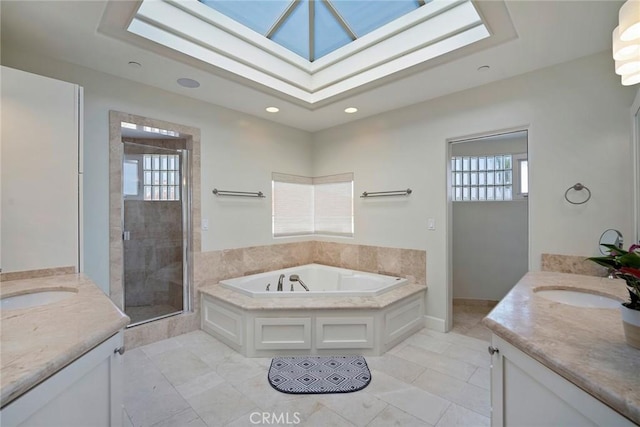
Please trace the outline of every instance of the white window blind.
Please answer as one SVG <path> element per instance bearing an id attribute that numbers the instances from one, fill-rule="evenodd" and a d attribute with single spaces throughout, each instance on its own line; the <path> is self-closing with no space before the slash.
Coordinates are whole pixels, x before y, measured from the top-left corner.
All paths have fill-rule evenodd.
<path id="1" fill-rule="evenodd" d="M 273 237 L 315 234 L 322 234 L 346 236 L 353 236 L 353 173 L 313 178 L 273 173 L 273 210 Z"/>
<path id="2" fill-rule="evenodd" d="M 336 235 L 352 237 L 354 228 L 353 219 L 353 173 L 344 174 L 313 178 L 314 188 L 314 199 L 315 203 L 314 212 L 314 233 L 319 234 Z"/>
<path id="3" fill-rule="evenodd" d="M 291 175 L 279 174 L 274 173 L 272 179 L 272 227 L 274 237 L 290 236 L 312 234 L 314 229 L 314 223 L 313 216 L 314 212 L 313 197 L 313 186 L 311 178 Z"/>

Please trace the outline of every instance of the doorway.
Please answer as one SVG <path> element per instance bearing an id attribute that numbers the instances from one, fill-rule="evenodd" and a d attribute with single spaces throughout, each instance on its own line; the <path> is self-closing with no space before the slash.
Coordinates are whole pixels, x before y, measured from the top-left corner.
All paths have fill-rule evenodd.
<path id="1" fill-rule="evenodd" d="M 194 324 L 199 323 L 199 314 L 195 310 L 194 258 L 201 252 L 202 233 L 199 226 L 201 217 L 200 142 L 200 129 L 189 126 L 116 111 L 109 111 L 109 225 L 109 295 L 114 303 L 133 319 L 124 339 L 138 340 L 144 330 L 144 336 L 171 336 L 179 331 L 192 329 Z"/>
<path id="2" fill-rule="evenodd" d="M 181 179 L 183 175 L 188 175 L 189 152 L 186 148 L 186 141 L 177 134 L 169 135 L 158 128 L 156 132 L 137 131 L 134 136 L 123 136 L 124 155 L 122 168 L 123 196 L 123 259 L 124 311 L 131 319 L 131 326 L 182 313 L 188 305 L 188 292 L 185 288 L 188 256 L 188 218 L 189 193 L 186 180 Z M 123 128 L 123 135 L 129 135 L 128 128 Z"/>
<path id="3" fill-rule="evenodd" d="M 486 340 L 490 338 L 490 332 L 480 324 L 481 320 L 528 270 L 528 166 L 528 136 L 526 130 L 464 140 L 452 141 L 449 146 L 451 211 L 451 235 L 452 331 Z"/>

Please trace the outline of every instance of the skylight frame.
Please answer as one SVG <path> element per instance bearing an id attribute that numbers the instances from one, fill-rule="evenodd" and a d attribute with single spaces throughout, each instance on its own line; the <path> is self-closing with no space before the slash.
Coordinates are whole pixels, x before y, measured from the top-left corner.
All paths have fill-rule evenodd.
<path id="1" fill-rule="evenodd" d="M 305 59 L 217 11 L 195 0 L 178 1 L 174 0 L 144 0 L 128 28 L 130 32 L 242 77 L 271 91 L 276 90 L 311 108 L 335 96 L 422 63 L 433 58 L 490 36 L 489 32 L 471 0 L 434 0 L 399 18 L 312 62 Z M 449 29 L 450 23 L 466 14 L 465 21 Z M 399 47 L 397 54 L 388 57 L 389 46 Z M 436 17 L 440 22 L 437 32 L 433 24 Z M 431 35 L 423 42 L 425 33 Z"/>
<path id="2" fill-rule="evenodd" d="M 247 10 L 243 6 L 244 0 L 197 0 L 206 6 L 228 17 L 301 56 L 311 62 L 361 37 L 426 4 L 427 0 L 389 0 L 382 2 L 371 0 L 353 2 L 341 0 L 252 0 Z M 305 38 L 307 43 L 299 43 Z M 326 27 L 332 27 L 331 31 Z"/>

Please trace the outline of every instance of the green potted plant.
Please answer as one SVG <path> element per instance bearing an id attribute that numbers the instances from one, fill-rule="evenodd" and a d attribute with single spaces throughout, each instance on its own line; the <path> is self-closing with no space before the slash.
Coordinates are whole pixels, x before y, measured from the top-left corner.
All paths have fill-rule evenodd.
<path id="1" fill-rule="evenodd" d="M 640 349 L 640 245 L 633 245 L 626 251 L 614 245 L 603 244 L 609 249 L 609 256 L 591 257 L 587 259 L 610 269 L 610 277 L 619 278 L 625 280 L 629 294 L 630 299 L 622 304 L 621 311 L 626 340 L 629 345 Z"/>

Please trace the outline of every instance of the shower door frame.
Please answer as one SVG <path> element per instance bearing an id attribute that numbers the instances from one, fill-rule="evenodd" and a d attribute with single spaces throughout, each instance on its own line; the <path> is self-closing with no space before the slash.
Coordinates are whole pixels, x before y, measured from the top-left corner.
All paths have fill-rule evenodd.
<path id="1" fill-rule="evenodd" d="M 188 226 L 183 237 L 187 242 L 183 249 L 187 255 L 184 261 L 185 266 L 183 275 L 186 279 L 183 284 L 183 300 L 185 301 L 182 314 L 171 315 L 171 319 L 192 314 L 198 309 L 195 304 L 194 259 L 196 254 L 201 252 L 201 228 L 194 224 L 200 224 L 201 214 L 200 145 L 200 129 L 174 123 L 116 111 L 109 111 L 109 296 L 120 309 L 124 310 L 124 293 L 123 208 L 122 167 L 124 156 L 124 145 L 122 140 L 121 123 L 125 122 L 178 132 L 185 137 L 188 156 L 183 156 L 183 162 L 187 161 L 187 167 L 180 178 L 187 183 L 188 196 L 190 203 L 183 203 L 183 217 L 187 218 Z M 149 321 L 135 325 L 149 324 Z"/>
<path id="2" fill-rule="evenodd" d="M 161 147 L 152 143 L 138 142 L 134 142 L 130 140 L 122 140 L 123 145 L 127 143 L 142 146 L 179 153 L 180 157 L 180 199 L 182 242 L 182 308 L 178 311 L 131 323 L 126 327 L 131 327 L 183 313 L 192 311 L 191 296 L 191 286 L 189 286 L 192 267 L 189 262 L 189 258 L 191 242 L 191 214 L 192 208 L 190 182 L 190 167 L 191 151 L 187 146 L 186 138 L 179 138 L 185 141 L 185 148 L 169 148 Z M 121 210 L 122 214 L 121 219 L 121 226 L 124 234 L 126 228 L 124 203 L 125 198 L 123 193 L 121 200 L 122 202 Z M 125 273 L 123 264 L 122 275 L 123 291 L 125 286 Z M 127 315 L 125 301 L 124 299 L 122 309 Z M 127 155 L 123 153 L 123 163 Z M 123 246 L 123 256 L 125 255 Z"/>

